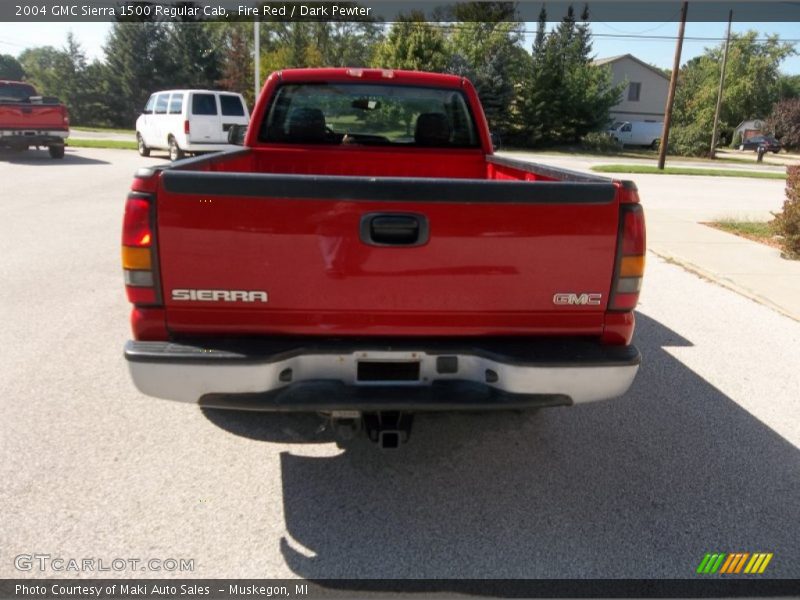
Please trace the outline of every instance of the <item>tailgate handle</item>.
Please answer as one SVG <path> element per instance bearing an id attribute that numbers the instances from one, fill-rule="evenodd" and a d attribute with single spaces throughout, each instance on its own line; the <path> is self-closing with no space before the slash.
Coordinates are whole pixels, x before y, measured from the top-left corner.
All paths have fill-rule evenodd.
<path id="1" fill-rule="evenodd" d="M 428 219 L 423 215 L 407 213 L 369 213 L 362 217 L 360 227 L 361 240 L 366 244 L 378 246 L 418 246 L 424 244 L 428 241 Z"/>

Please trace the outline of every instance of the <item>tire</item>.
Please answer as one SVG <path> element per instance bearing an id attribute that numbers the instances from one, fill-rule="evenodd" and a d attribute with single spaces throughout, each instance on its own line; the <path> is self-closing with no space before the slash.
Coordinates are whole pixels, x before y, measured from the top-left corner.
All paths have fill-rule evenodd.
<path id="1" fill-rule="evenodd" d="M 143 138 L 140 133 L 137 132 L 137 149 L 140 156 L 144 157 L 148 157 L 150 154 L 150 148 L 145 145 Z"/>
<path id="2" fill-rule="evenodd" d="M 171 161 L 176 161 L 181 159 L 185 157 L 185 154 L 178 145 L 178 144 L 174 137 L 169 137 L 169 157 Z"/>
<path id="3" fill-rule="evenodd" d="M 650 145 L 650 148 L 653 150 L 658 150 L 660 145 L 660 139 L 654 139 Z"/>
<path id="4" fill-rule="evenodd" d="M 48 147 L 49 154 L 51 158 L 56 159 L 63 159 L 65 154 L 65 146 L 61 144 L 56 145 L 52 145 Z"/>

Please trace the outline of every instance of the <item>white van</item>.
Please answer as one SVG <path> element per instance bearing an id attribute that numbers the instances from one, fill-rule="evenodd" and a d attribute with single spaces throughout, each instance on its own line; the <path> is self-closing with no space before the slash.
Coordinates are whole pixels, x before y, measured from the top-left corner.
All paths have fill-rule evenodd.
<path id="1" fill-rule="evenodd" d="M 148 157 L 151 149 L 169 149 L 170 160 L 178 160 L 188 153 L 214 152 L 238 148 L 228 144 L 228 131 L 232 125 L 247 125 L 249 121 L 249 111 L 242 95 L 234 93 L 209 90 L 170 90 L 157 92 L 151 95 L 136 122 L 136 134 L 139 154 Z"/>
<path id="2" fill-rule="evenodd" d="M 663 126 L 663 122 L 640 121 L 617 121 L 607 130 L 620 144 L 634 146 L 648 146 L 655 149 L 658 145 L 661 137 Z"/>

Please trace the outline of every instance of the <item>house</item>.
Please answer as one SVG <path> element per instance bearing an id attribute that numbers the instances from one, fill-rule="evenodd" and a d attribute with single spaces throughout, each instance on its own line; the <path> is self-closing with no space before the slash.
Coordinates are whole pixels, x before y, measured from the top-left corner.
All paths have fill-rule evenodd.
<path id="1" fill-rule="evenodd" d="M 669 77 L 657 68 L 644 62 L 630 54 L 594 60 L 594 64 L 598 66 L 606 66 L 611 68 L 613 86 L 624 83 L 621 101 L 610 110 L 611 121 L 642 121 L 663 122 L 665 105 L 668 93 Z"/>
<path id="2" fill-rule="evenodd" d="M 763 121 L 758 119 L 752 119 L 743 121 L 734 129 L 733 140 L 741 140 L 743 141 L 755 136 L 761 134 L 763 127 Z"/>

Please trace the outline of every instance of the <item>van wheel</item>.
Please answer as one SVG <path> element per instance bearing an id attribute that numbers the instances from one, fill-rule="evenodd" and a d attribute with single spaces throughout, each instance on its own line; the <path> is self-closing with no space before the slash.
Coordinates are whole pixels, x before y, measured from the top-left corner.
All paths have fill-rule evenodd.
<path id="1" fill-rule="evenodd" d="M 150 149 L 146 145 L 141 134 L 137 132 L 137 147 L 139 155 L 143 157 L 148 157 L 150 154 Z"/>
<path id="2" fill-rule="evenodd" d="M 49 154 L 51 158 L 56 159 L 63 159 L 65 154 L 65 146 L 61 144 L 56 145 L 52 145 L 48 147 Z"/>
<path id="3" fill-rule="evenodd" d="M 658 150 L 660 145 L 660 139 L 657 139 L 653 140 L 650 146 L 651 149 L 654 150 Z"/>
<path id="4" fill-rule="evenodd" d="M 185 155 L 178 145 L 178 144 L 174 137 L 170 136 L 169 141 L 169 157 L 171 161 L 176 161 L 182 159 Z"/>

